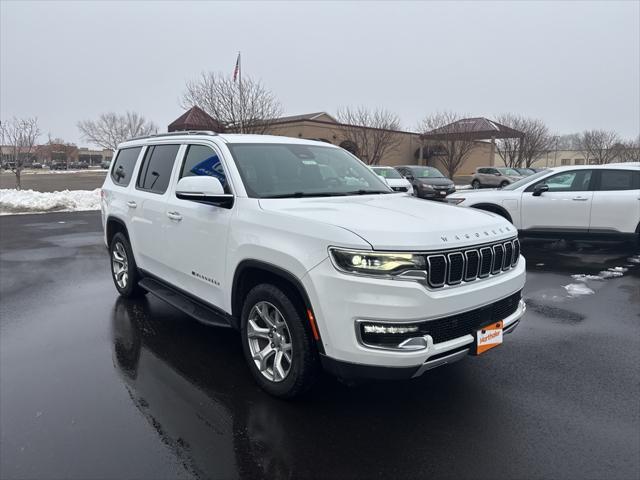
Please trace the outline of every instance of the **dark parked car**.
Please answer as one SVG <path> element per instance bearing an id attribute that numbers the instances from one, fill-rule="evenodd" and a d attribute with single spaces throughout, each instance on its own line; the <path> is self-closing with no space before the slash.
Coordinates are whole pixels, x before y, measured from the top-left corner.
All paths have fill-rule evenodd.
<path id="1" fill-rule="evenodd" d="M 50 166 L 50 170 L 68 170 L 68 166 L 66 162 L 58 161 L 56 162 L 52 162 Z"/>
<path id="2" fill-rule="evenodd" d="M 411 182 L 415 195 L 421 198 L 427 199 L 444 201 L 447 195 L 455 192 L 455 187 L 454 182 L 441 173 L 439 170 L 433 167 L 417 166 L 399 166 L 395 169 L 408 180 Z"/>
<path id="3" fill-rule="evenodd" d="M 88 169 L 88 164 L 84 162 L 74 162 L 70 164 L 70 168 L 73 169 L 77 170 L 82 169 Z"/>

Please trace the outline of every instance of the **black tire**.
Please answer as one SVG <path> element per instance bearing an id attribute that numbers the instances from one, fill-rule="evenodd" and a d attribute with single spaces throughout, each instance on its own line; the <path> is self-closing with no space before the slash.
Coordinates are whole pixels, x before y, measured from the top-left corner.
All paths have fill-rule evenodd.
<path id="1" fill-rule="evenodd" d="M 508 181 L 504 181 L 500 183 L 500 188 L 504 188 L 510 184 Z"/>
<path id="2" fill-rule="evenodd" d="M 133 298 L 140 297 L 146 294 L 146 291 L 139 286 L 140 276 L 128 238 L 121 232 L 117 232 L 113 237 L 109 246 L 110 262 L 112 279 L 117 290 L 120 295 L 127 298 Z M 120 263 L 113 258 L 116 251 L 121 258 L 124 251 L 124 270 L 126 277 L 119 274 L 116 269 Z M 120 283 L 118 278 L 121 279 Z"/>
<path id="3" fill-rule="evenodd" d="M 290 297 L 278 287 L 267 283 L 257 285 L 250 291 L 245 299 L 241 316 L 241 336 L 244 355 L 250 371 L 260 387 L 268 393 L 277 397 L 288 399 L 301 395 L 309 390 L 318 378 L 319 372 L 319 357 L 311 333 L 305 326 L 302 306 L 296 306 Z M 255 306 L 265 302 L 277 308 L 286 325 L 292 346 L 290 367 L 283 380 L 277 381 L 267 378 L 268 372 L 264 373 L 257 366 L 252 356 L 248 333 L 248 325 L 250 316 Z"/>
<path id="4" fill-rule="evenodd" d="M 481 186 L 480 182 L 476 179 L 477 180 L 473 180 L 471 184 L 473 189 L 480 189 L 481 187 Z"/>

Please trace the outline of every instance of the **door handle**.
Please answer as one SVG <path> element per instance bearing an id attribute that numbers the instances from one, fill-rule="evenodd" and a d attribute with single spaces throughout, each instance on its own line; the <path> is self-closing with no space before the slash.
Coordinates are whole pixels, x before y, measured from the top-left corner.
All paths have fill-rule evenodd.
<path id="1" fill-rule="evenodd" d="M 588 199 L 589 198 L 583 197 L 573 197 L 572 201 L 587 201 Z"/>
<path id="2" fill-rule="evenodd" d="M 135 208 L 137 207 L 137 203 L 134 201 L 128 201 L 127 204 L 128 207 L 131 208 Z"/>
<path id="3" fill-rule="evenodd" d="M 180 221 L 182 220 L 182 216 L 178 213 L 180 212 L 167 212 L 167 215 L 171 220 Z"/>

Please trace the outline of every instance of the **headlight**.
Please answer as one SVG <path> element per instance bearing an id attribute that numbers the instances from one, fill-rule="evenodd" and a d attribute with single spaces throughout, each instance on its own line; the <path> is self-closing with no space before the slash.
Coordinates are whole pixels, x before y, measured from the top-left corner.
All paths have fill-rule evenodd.
<path id="1" fill-rule="evenodd" d="M 447 202 L 456 205 L 461 203 L 466 200 L 464 199 L 466 198 L 461 198 L 457 197 L 455 198 L 447 197 Z"/>
<path id="2" fill-rule="evenodd" d="M 424 256 L 400 252 L 396 253 L 350 250 L 346 250 L 335 248 L 330 248 L 329 251 L 335 266 L 340 270 L 345 272 L 385 276 L 393 276 L 409 270 L 424 270 L 426 265 Z"/>
<path id="3" fill-rule="evenodd" d="M 428 190 L 434 190 L 434 187 L 432 185 L 428 184 L 419 184 L 419 186 L 421 189 Z"/>

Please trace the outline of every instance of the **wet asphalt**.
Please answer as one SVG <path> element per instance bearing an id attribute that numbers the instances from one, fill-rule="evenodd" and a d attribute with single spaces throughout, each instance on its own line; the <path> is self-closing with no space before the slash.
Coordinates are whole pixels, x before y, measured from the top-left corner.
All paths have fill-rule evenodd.
<path id="1" fill-rule="evenodd" d="M 119 299 L 112 284 L 97 212 L 0 217 L 0 478 L 379 478 L 636 479 L 640 477 L 640 266 L 626 259 L 638 253 L 632 247 L 523 243 L 528 262 L 528 279 L 524 295 L 530 305 L 525 320 L 498 350 L 431 371 L 414 381 L 347 386 L 325 376 L 309 398 L 295 402 L 279 401 L 261 392 L 245 367 L 237 333 L 203 326 L 152 297 L 136 302 Z M 570 297 L 562 286 L 577 282 L 570 274 L 594 274 L 612 267 L 629 268 L 621 277 L 586 282 L 593 294 Z"/>

